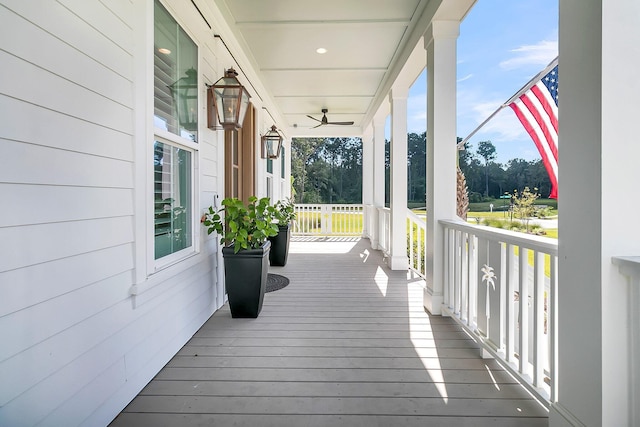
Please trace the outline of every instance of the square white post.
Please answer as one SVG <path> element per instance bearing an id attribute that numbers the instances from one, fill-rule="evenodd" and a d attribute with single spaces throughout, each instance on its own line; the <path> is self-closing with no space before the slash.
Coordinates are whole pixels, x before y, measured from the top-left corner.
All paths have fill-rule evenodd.
<path id="1" fill-rule="evenodd" d="M 456 213 L 456 43 L 459 32 L 459 21 L 434 21 L 425 36 L 425 46 L 427 58 L 427 238 L 427 285 L 424 295 L 424 306 L 431 314 L 441 314 L 441 306 L 443 302 L 444 278 L 444 233 L 438 222 L 442 219 L 456 219 Z"/>
<path id="2" fill-rule="evenodd" d="M 363 134 L 362 139 L 363 158 L 362 159 L 362 193 L 363 215 L 363 237 L 367 238 L 371 238 L 371 232 L 369 229 L 368 225 L 370 221 L 369 215 L 372 215 L 372 212 L 368 211 L 367 206 L 373 205 L 373 187 L 374 183 L 373 158 L 374 145 L 373 134 L 373 129 L 370 125 Z"/>
<path id="3" fill-rule="evenodd" d="M 637 174 L 640 145 L 635 142 L 640 86 L 637 71 L 640 67 L 640 3 L 636 0 L 560 0 L 559 53 L 559 198 L 561 205 L 559 210 L 558 319 L 558 396 L 550 411 L 550 425 L 639 426 L 640 422 L 634 409 L 638 407 L 637 397 L 633 401 L 630 384 L 637 380 L 638 371 L 633 362 L 631 343 L 632 320 L 628 298 L 628 281 L 611 261 L 614 256 L 640 256 L 640 224 L 633 216 L 640 208 Z"/>
<path id="4" fill-rule="evenodd" d="M 407 246 L 407 227 L 406 222 L 407 210 L 407 107 L 408 87 L 393 87 L 390 97 L 391 105 L 391 140 L 390 157 L 391 171 L 390 188 L 391 230 L 389 266 L 393 270 L 404 270 L 408 269 Z"/>
<path id="5" fill-rule="evenodd" d="M 381 237 L 379 234 L 379 221 L 378 208 L 385 207 L 385 125 L 386 115 L 379 114 L 374 117 L 373 126 L 374 133 L 373 136 L 373 175 L 372 179 L 373 185 L 373 205 L 375 209 L 373 213 L 374 217 L 372 222 L 374 225 L 373 230 L 369 230 L 371 234 L 371 249 L 381 249 L 380 242 Z"/>

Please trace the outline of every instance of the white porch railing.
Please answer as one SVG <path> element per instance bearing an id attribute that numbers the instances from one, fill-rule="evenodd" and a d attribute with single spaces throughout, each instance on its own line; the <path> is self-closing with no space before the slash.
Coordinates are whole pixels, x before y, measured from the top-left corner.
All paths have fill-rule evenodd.
<path id="1" fill-rule="evenodd" d="M 300 235 L 336 235 L 347 236 L 362 235 L 363 231 L 363 205 L 359 204 L 295 204 L 296 217 L 293 228 L 293 233 Z"/>
<path id="2" fill-rule="evenodd" d="M 457 320 L 469 333 L 475 336 L 489 354 L 501 360 L 507 369 L 544 403 L 556 400 L 557 392 L 556 370 L 557 352 L 557 240 L 468 224 L 461 221 L 439 221 L 445 232 L 444 246 L 445 256 L 444 299 L 443 312 Z"/>

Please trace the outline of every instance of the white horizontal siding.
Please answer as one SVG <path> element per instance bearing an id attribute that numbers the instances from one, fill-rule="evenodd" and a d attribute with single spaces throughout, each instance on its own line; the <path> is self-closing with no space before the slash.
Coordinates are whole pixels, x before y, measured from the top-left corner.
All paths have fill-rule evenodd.
<path id="1" fill-rule="evenodd" d="M 22 426 L 105 425 L 130 401 L 222 303 L 221 287 L 217 285 L 217 246 L 206 240 L 201 244 L 202 252 L 146 278 L 146 254 L 135 249 L 147 247 L 153 221 L 145 207 L 152 197 L 146 194 L 151 174 L 152 156 L 152 90 L 146 98 L 140 95 L 154 78 L 142 70 L 145 44 L 152 50 L 152 19 L 139 13 L 153 9 L 149 0 L 66 0 L 48 1 L 0 0 L 0 28 L 2 75 L 0 82 L 0 109 L 4 119 L 0 131 L 0 145 L 5 161 L 0 169 L 0 192 L 4 208 L 0 213 L 0 239 L 8 250 L 0 258 L 0 365 L 0 425 Z M 203 130 L 196 180 L 200 183 L 198 203 L 211 203 L 212 195 L 219 192 L 219 133 Z M 178 20 L 194 38 L 211 39 L 211 33 L 193 7 L 170 1 Z M 141 295 L 131 296 L 133 285 L 146 289 Z M 204 230 L 198 230 L 199 239 L 207 239 Z M 139 157 L 140 146 L 150 157 Z M 201 63 L 216 63 L 215 57 Z"/>
<path id="2" fill-rule="evenodd" d="M 128 291 L 131 281 L 131 272 L 127 271 L 116 276 L 99 281 L 55 298 L 0 318 L 0 335 L 5 340 L 3 345 L 0 349 L 0 360 L 4 360 L 57 334 L 116 304 L 121 301 L 128 299 Z M 14 328 L 16 324 L 22 325 L 20 329 Z M 46 322 L 41 321 L 48 318 Z"/>
<path id="3" fill-rule="evenodd" d="M 17 269 L 0 274 L 0 293 L 3 297 L 0 301 L 0 316 L 4 316 L 20 310 L 77 290 L 108 277 L 116 276 L 133 268 L 133 245 L 129 243 L 124 245 L 111 247 L 53 261 L 41 263 L 24 268 Z"/>
<path id="4" fill-rule="evenodd" d="M 84 187 L 0 183 L 0 193 L 6 206 L 12 206 L 12 209 L 0 209 L 0 223 L 4 226 L 19 226 L 52 222 L 62 222 L 74 220 L 82 220 L 134 215 L 132 206 L 133 194 L 131 189 L 123 188 Z M 69 209 L 71 205 L 73 209 Z"/>
<path id="5" fill-rule="evenodd" d="M 117 37 L 111 33 L 109 38 L 93 28 L 72 11 L 68 9 L 58 2 L 52 1 L 40 1 L 36 4 L 20 0 L 2 0 L 4 6 L 17 15 L 23 17 L 34 25 L 40 28 L 66 43 L 94 60 L 98 63 L 124 77 L 131 79 L 132 73 L 132 54 L 133 44 L 129 46 L 117 45 L 112 39 Z M 0 29 L 0 39 L 9 40 L 13 35 L 4 32 L 4 29 Z M 101 4 L 94 0 L 88 0 L 92 8 L 102 8 Z M 43 47 L 37 46 L 36 51 L 41 51 Z"/>
<path id="6" fill-rule="evenodd" d="M 46 146 L 99 156 L 128 161 L 133 160 L 133 152 L 130 134 L 107 128 L 96 126 L 92 123 L 12 98 L 0 95 L 0 104 L 3 114 L 3 125 L 0 129 L 0 137 L 9 140 L 27 142 L 32 144 Z"/>
<path id="7" fill-rule="evenodd" d="M 24 392 L 18 398 L 7 402 L 6 396 L 0 395 L 0 405 L 4 405 L 1 419 L 17 421 L 17 425 L 33 425 L 66 401 L 71 405 L 76 404 L 73 397 L 87 387 L 92 388 L 94 379 L 99 378 L 103 372 L 123 359 L 125 368 L 124 379 L 135 375 L 175 338 L 182 343 L 198 329 L 182 331 L 196 316 L 200 325 L 207 318 L 201 312 L 211 313 L 209 296 L 211 284 L 205 275 L 194 281 L 175 286 L 160 298 L 135 310 L 129 301 L 124 301 L 61 333 L 9 360 L 0 367 L 0 377 L 7 379 L 7 384 L 17 384 L 19 392 Z M 95 410 L 95 403 L 106 399 L 125 384 L 119 380 L 107 390 L 93 390 L 99 394 L 90 396 Z M 48 420 L 45 425 L 69 425 L 80 423 L 79 413 L 72 413 L 62 424 L 57 424 Z M 166 363 L 166 358 L 161 362 L 155 360 L 154 373 Z M 170 349 L 168 358 L 181 347 L 174 344 Z M 25 366 L 23 360 L 31 360 L 32 364 Z M 16 388 L 11 388 L 10 393 L 16 393 Z M 61 396 L 59 390 L 64 390 L 65 394 Z M 152 379 L 150 375 L 143 384 Z M 133 357 L 129 363 L 129 353 Z"/>
<path id="8" fill-rule="evenodd" d="M 19 227 L 0 228 L 0 241 L 3 241 L 7 248 L 15 248 L 0 258 L 0 272 L 26 267 L 32 265 L 72 256 L 132 242 L 132 221 L 130 217 L 117 217 L 101 219 L 47 224 Z"/>
<path id="9" fill-rule="evenodd" d="M 86 25 L 91 27 L 100 35 L 121 49 L 130 54 L 133 49 L 132 28 L 132 22 L 125 22 L 120 16 L 130 17 L 133 13 L 133 4 L 129 1 L 121 1 L 122 5 L 119 11 L 115 13 L 101 1 L 73 0 L 57 0 L 62 6 L 66 8 Z"/>
<path id="10" fill-rule="evenodd" d="M 97 63 L 93 58 L 78 50 L 71 45 L 40 28 L 32 25 L 29 21 L 10 12 L 0 7 L 0 24 L 2 31 L 12 35 L 3 44 L 2 49 L 26 62 L 85 88 L 102 94 L 123 105 L 131 105 L 132 101 L 131 81 L 116 72 Z M 109 16 L 103 12 L 103 21 L 111 26 L 122 22 L 105 19 Z M 130 46 L 132 41 L 129 35 L 128 40 L 121 41 L 123 45 Z M 32 86 L 39 87 L 38 83 L 32 82 Z M 33 49 L 32 46 L 39 46 L 39 49 Z M 89 74 L 85 70 L 92 70 Z"/>
<path id="11" fill-rule="evenodd" d="M 131 106 L 126 106 L 118 103 L 106 96 L 92 90 L 99 91 L 99 87 L 90 90 L 8 53 L 0 51 L 0 61 L 3 65 L 3 79 L 0 79 L 0 93 L 18 99 L 72 116 L 93 123 L 132 134 L 133 130 L 133 117 Z"/>
<path id="12" fill-rule="evenodd" d="M 110 10 L 114 15 L 130 28 L 134 28 L 134 8 L 132 0 L 100 0 L 100 3 Z"/>
<path id="13" fill-rule="evenodd" d="M 110 187 L 115 188 L 133 188 L 133 167 L 130 162 L 95 156 L 90 156 L 80 153 L 12 141 L 0 140 L 3 148 L 3 154 L 13 161 L 6 162 L 0 170 L 0 182 L 11 183 L 21 183 L 74 186 Z"/>

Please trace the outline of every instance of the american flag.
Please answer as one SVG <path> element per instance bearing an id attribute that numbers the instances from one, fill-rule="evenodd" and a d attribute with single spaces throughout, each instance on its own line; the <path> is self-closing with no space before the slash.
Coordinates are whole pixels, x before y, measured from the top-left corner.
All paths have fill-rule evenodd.
<path id="1" fill-rule="evenodd" d="M 557 199 L 558 175 L 558 67 L 556 58 L 541 74 L 551 68 L 540 80 L 533 79 L 533 85 L 521 95 L 516 94 L 513 101 L 508 101 L 507 105 L 511 107 L 522 124 L 533 140 L 541 156 L 551 182 L 551 193 L 548 198 Z"/>

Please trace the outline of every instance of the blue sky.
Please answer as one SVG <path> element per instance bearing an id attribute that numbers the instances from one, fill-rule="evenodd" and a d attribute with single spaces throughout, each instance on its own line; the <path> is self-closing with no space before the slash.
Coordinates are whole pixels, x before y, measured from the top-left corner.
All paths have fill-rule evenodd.
<path id="1" fill-rule="evenodd" d="M 461 25 L 458 42 L 457 99 L 457 136 L 464 138 L 504 102 L 513 95 L 557 56 L 558 24 L 558 0 L 478 0 Z M 505 108 L 470 140 L 474 152 L 479 141 L 490 140 L 496 146 L 497 162 L 504 163 L 513 158 L 532 160 L 540 158 L 536 148 L 511 109 Z M 424 133 L 426 125 L 426 78 L 423 72 L 410 90 L 408 105 L 408 132 Z"/>

